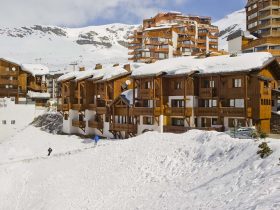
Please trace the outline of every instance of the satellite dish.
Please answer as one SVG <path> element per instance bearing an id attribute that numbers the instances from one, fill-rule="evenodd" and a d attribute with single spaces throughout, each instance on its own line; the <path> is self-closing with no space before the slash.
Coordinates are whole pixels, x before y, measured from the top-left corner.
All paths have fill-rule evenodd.
<path id="1" fill-rule="evenodd" d="M 129 80 L 127 80 L 125 81 L 126 85 L 130 85 L 131 83 L 131 81 Z"/>
<path id="2" fill-rule="evenodd" d="M 12 67 L 12 71 L 16 71 L 16 68 L 14 67 Z"/>

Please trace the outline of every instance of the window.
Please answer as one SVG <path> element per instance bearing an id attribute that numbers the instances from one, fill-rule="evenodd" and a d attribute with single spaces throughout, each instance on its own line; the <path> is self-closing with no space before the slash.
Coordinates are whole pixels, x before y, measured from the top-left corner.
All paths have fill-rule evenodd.
<path id="1" fill-rule="evenodd" d="M 5 125 L 6 125 L 6 120 L 2 120 L 2 124 Z"/>
<path id="2" fill-rule="evenodd" d="M 215 86 L 215 81 L 210 81 L 210 88 L 214 88 Z"/>
<path id="3" fill-rule="evenodd" d="M 264 88 L 269 88 L 269 82 L 268 81 L 264 81 Z"/>
<path id="4" fill-rule="evenodd" d="M 216 118 L 212 118 L 212 125 L 218 125 L 218 119 Z"/>
<path id="5" fill-rule="evenodd" d="M 11 124 L 14 125 L 15 124 L 15 120 L 11 120 Z"/>
<path id="6" fill-rule="evenodd" d="M 153 117 L 149 117 L 145 116 L 143 118 L 143 124 L 148 125 L 153 125 Z"/>
<path id="7" fill-rule="evenodd" d="M 144 88 L 147 89 L 148 89 L 152 88 L 152 84 L 151 81 L 146 81 L 144 84 Z"/>
<path id="8" fill-rule="evenodd" d="M 173 83 L 175 84 L 174 90 L 175 88 L 175 90 L 182 89 L 182 85 L 183 86 L 181 81 Z"/>
<path id="9" fill-rule="evenodd" d="M 184 101 L 182 100 L 171 100 L 171 106 L 174 107 L 184 107 Z"/>
<path id="10" fill-rule="evenodd" d="M 184 126 L 184 119 L 182 118 L 172 118 L 172 126 Z"/>
<path id="11" fill-rule="evenodd" d="M 240 79 L 233 79 L 233 86 L 234 88 L 238 88 L 242 87 L 242 80 Z"/>

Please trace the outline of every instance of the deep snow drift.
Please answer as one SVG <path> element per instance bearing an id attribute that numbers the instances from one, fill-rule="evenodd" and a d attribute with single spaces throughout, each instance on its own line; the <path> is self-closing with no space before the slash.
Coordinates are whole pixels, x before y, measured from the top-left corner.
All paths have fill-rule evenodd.
<path id="1" fill-rule="evenodd" d="M 75 136 L 65 136 L 53 135 L 42 131 L 38 128 L 30 126 L 9 141 L 0 144 L 0 209 L 55 209 L 59 210 L 64 209 L 208 209 L 256 209 L 263 210 L 280 209 L 280 168 L 279 164 L 280 151 L 280 142 L 271 139 L 269 145 L 275 152 L 266 159 L 261 159 L 257 154 L 259 141 L 233 139 L 224 134 L 213 132 L 206 132 L 194 130 L 184 134 L 161 134 L 154 132 L 126 140 L 101 140 L 96 147 L 89 139 L 81 139 Z M 46 156 L 48 147 L 53 147 L 53 152 L 50 157 Z"/>

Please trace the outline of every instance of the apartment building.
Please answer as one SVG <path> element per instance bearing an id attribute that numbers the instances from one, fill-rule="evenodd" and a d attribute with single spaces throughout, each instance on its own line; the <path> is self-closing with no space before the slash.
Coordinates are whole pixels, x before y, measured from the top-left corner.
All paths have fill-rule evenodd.
<path id="1" fill-rule="evenodd" d="M 218 27 L 211 25 L 211 18 L 208 17 L 185 15 L 179 12 L 169 12 L 165 13 L 160 13 L 152 18 L 143 20 L 143 25 L 133 32 L 133 35 L 129 36 L 130 41 L 128 48 L 130 50 L 128 54 L 132 56 L 128 59 L 135 62 L 141 62 L 150 63 L 159 60 L 182 56 L 187 56 L 191 55 L 204 54 L 212 52 L 218 52 L 218 34 L 219 32 Z"/>
<path id="2" fill-rule="evenodd" d="M 270 132 L 272 113 L 276 102 L 274 95 L 279 92 L 277 82 L 280 78 L 280 66 L 276 59 L 269 53 L 248 53 L 235 56 L 230 55 L 202 58 L 194 57 L 185 57 L 168 59 L 140 67 L 129 72 L 119 73 L 107 80 L 98 77 L 96 72 L 104 72 L 104 70 L 98 70 L 86 71 L 86 75 L 90 74 L 90 77 L 83 77 L 81 72 L 79 76 L 65 75 L 59 80 L 67 88 L 63 94 L 63 101 L 67 102 L 61 109 L 65 115 L 64 123 L 68 122 L 71 126 L 78 129 L 63 130 L 67 133 L 78 133 L 86 135 L 95 134 L 112 138 L 125 138 L 137 135 L 147 131 L 170 132 L 180 133 L 195 128 L 206 130 L 216 130 L 221 131 L 239 127 L 255 126 L 263 132 Z M 88 91 L 83 91 L 82 84 L 87 84 Z M 81 101 L 86 104 L 81 109 Z M 68 123 L 64 128 L 70 128 Z M 113 86 L 114 92 L 110 91 Z"/>
<path id="3" fill-rule="evenodd" d="M 33 102 L 39 105 L 44 105 L 49 98 L 49 94 L 47 93 L 46 76 L 49 72 L 49 69 L 45 66 L 38 64 L 22 64 L 16 61 L 9 59 L 4 58 L 0 58 L 0 98 L 6 98 L 4 97 L 10 98 L 16 102 L 14 103 L 22 103 Z"/>
<path id="4" fill-rule="evenodd" d="M 246 11 L 247 21 L 246 23 L 248 31 L 258 39 L 248 39 L 243 43 L 242 48 L 243 52 L 269 52 L 277 58 L 280 63 L 280 0 L 248 0 L 246 7 Z"/>

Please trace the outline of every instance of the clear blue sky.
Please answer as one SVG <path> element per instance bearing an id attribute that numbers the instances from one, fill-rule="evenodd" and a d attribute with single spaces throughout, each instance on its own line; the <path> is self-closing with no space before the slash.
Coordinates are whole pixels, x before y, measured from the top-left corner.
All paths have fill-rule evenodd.
<path id="1" fill-rule="evenodd" d="M 185 14 L 192 14 L 197 15 L 208 16 L 212 17 L 213 21 L 219 20 L 228 14 L 235 11 L 242 9 L 246 5 L 247 0 L 164 0 L 146 0 L 148 1 L 142 0 L 137 1 L 143 1 L 143 4 L 147 3 L 147 15 L 144 11 L 140 10 L 143 13 L 142 17 L 137 10 L 137 5 L 135 5 L 135 13 L 131 9 L 131 5 L 127 7 L 124 5 L 118 5 L 116 10 L 115 8 L 113 17 L 109 18 L 104 18 L 98 17 L 97 19 L 89 21 L 87 24 L 105 24 L 114 22 L 118 22 L 132 24 L 136 24 L 141 23 L 143 16 L 146 16 L 151 17 L 148 14 L 152 14 L 151 10 L 152 11 L 157 12 L 162 11 L 166 11 L 170 10 L 183 12 Z"/>

